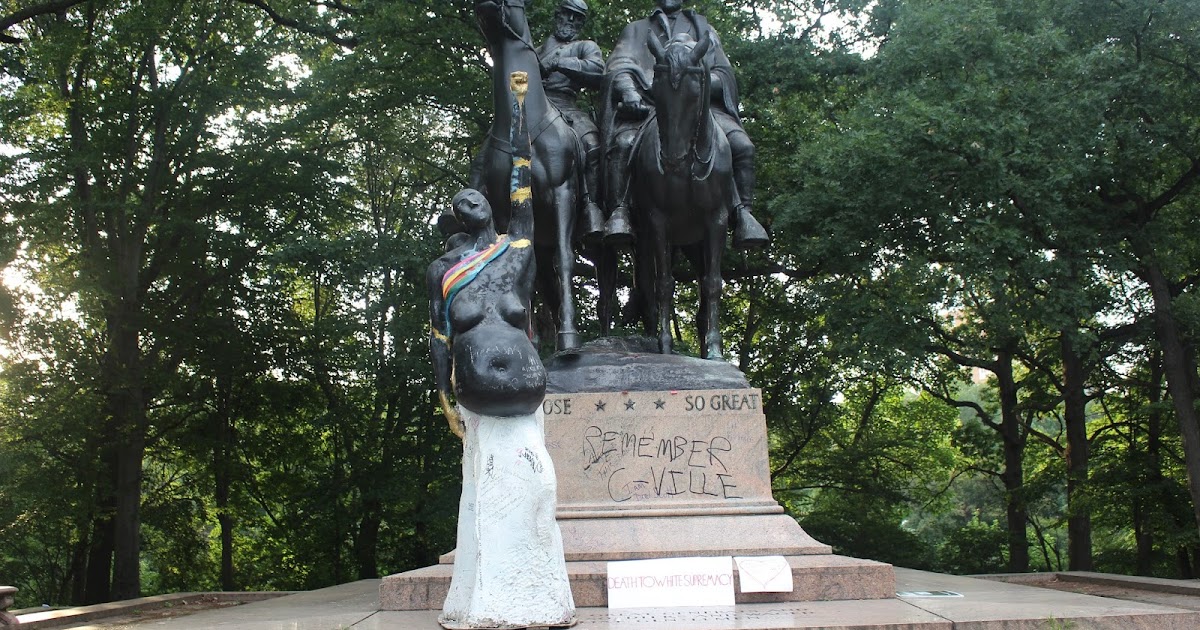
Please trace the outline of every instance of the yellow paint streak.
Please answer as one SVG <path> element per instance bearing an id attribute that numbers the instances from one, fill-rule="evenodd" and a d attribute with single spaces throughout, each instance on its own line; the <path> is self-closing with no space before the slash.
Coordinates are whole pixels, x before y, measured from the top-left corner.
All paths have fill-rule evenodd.
<path id="1" fill-rule="evenodd" d="M 511 197 L 511 201 L 514 203 L 524 203 L 532 198 L 531 187 L 522 187 L 512 192 Z"/>
<path id="2" fill-rule="evenodd" d="M 510 89 L 516 97 L 519 104 L 523 106 L 528 87 L 528 73 L 521 71 L 510 73 Z"/>
<path id="3" fill-rule="evenodd" d="M 446 392 L 438 391 L 439 398 L 442 409 L 450 427 L 450 429 L 460 440 L 465 438 L 465 425 L 456 407 L 450 401 Z"/>
<path id="4" fill-rule="evenodd" d="M 513 168 L 526 168 L 531 166 L 531 162 L 529 159 L 521 158 L 516 158 L 513 162 Z"/>

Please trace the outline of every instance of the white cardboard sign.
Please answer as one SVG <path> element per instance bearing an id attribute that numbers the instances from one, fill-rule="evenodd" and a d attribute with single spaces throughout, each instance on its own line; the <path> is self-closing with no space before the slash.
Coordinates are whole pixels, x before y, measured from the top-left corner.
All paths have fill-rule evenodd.
<path id="1" fill-rule="evenodd" d="M 734 561 L 738 569 L 739 577 L 740 591 L 744 593 L 769 592 L 793 592 L 793 581 L 791 567 L 787 560 L 782 556 L 761 556 L 759 557 L 735 557 Z"/>
<path id="2" fill-rule="evenodd" d="M 715 557 L 668 558 L 658 559 L 608 562 L 608 608 L 706 606 L 733 606 L 735 602 L 732 558 L 728 556 Z"/>

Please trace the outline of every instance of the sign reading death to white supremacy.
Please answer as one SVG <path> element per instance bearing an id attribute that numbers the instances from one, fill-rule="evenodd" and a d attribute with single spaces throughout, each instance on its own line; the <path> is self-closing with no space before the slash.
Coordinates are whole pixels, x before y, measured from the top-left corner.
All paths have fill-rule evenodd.
<path id="1" fill-rule="evenodd" d="M 709 606 L 733 606 L 735 602 L 732 557 L 716 557 L 667 558 L 661 559 L 609 562 L 607 575 L 608 605 L 609 609 L 647 607 Z"/>
<path id="2" fill-rule="evenodd" d="M 775 505 L 770 493 L 766 438 L 761 392 L 757 389 L 687 391 L 548 394 L 544 402 L 547 446 L 557 471 L 560 509 L 637 509 L 730 506 L 768 502 Z"/>

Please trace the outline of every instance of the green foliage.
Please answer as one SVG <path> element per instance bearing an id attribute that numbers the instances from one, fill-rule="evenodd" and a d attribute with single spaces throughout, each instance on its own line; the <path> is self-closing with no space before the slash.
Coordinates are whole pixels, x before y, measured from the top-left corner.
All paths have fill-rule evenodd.
<path id="1" fill-rule="evenodd" d="M 902 526 L 903 510 L 881 501 L 833 499 L 827 502 L 821 501 L 799 522 L 807 533 L 833 547 L 835 553 L 871 559 L 911 568 L 928 569 L 932 566 L 932 550 L 925 545 L 917 535 Z"/>
<path id="2" fill-rule="evenodd" d="M 980 521 L 976 515 L 970 522 L 949 534 L 937 550 L 937 564 L 940 570 L 960 575 L 992 573 L 1003 572 L 1007 563 L 1006 553 L 1007 535 L 997 522 L 985 523 Z"/>
<path id="3" fill-rule="evenodd" d="M 0 326 L 6 349 L 0 395 L 0 567 L 22 590 L 20 604 L 82 602 L 91 556 L 114 557 L 103 538 L 116 513 L 118 459 L 140 465 L 141 589 L 147 593 L 211 588 L 304 589 L 426 565 L 454 543 L 459 451 L 430 400 L 423 270 L 441 249 L 431 222 L 466 179 L 467 161 L 489 126 L 488 63 L 469 3 L 272 1 L 277 18 L 246 2 L 124 0 L 85 3 L 10 27 L 0 50 L 0 259 L 27 281 L 0 289 Z M 1187 492 L 1187 454 L 1169 396 L 1147 271 L 1161 270 L 1187 353 L 1200 329 L 1198 218 L 1200 4 L 1169 1 L 932 0 L 697 2 L 688 5 L 709 17 L 737 67 L 745 126 L 756 144 L 759 191 L 755 212 L 775 236 L 766 252 L 730 253 L 722 326 L 732 358 L 764 392 L 775 495 L 813 536 L 846 554 L 965 574 L 1001 570 L 1026 546 L 1031 569 L 1064 568 L 1070 519 L 1090 515 L 1096 568 L 1170 576 L 1194 574 L 1187 557 L 1200 543 Z M 1069 490 L 1064 343 L 1082 363 L 1088 469 Z M 586 35 L 607 50 L 625 25 L 651 10 L 649 0 L 594 2 Z M 537 2 L 530 11 L 535 41 L 548 36 L 555 2 Z"/>

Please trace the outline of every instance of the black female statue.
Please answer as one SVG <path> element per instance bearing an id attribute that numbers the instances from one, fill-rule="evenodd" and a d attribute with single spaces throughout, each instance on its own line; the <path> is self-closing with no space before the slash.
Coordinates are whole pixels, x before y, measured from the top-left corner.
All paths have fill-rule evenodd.
<path id="1" fill-rule="evenodd" d="M 431 299 L 431 351 L 438 393 L 456 434 L 462 435 L 450 403 L 451 393 L 460 405 L 479 413 L 496 416 L 511 416 L 531 413 L 541 404 L 545 391 L 545 372 L 536 350 L 528 336 L 530 320 L 529 310 L 534 274 L 534 262 L 529 239 L 533 217 L 514 215 L 506 235 L 497 234 L 489 203 L 478 190 L 464 189 L 452 201 L 453 212 L 467 232 L 467 239 L 431 264 L 427 277 Z"/>
<path id="2" fill-rule="evenodd" d="M 489 203 L 477 190 L 467 189 L 454 196 L 452 208 L 467 235 L 466 240 L 431 264 L 427 275 L 431 299 L 431 349 L 439 397 L 454 432 L 464 439 L 462 496 L 460 502 L 457 548 L 451 585 L 439 621 L 446 629 L 506 628 L 537 626 L 566 627 L 574 624 L 574 604 L 566 571 L 560 530 L 555 520 L 556 483 L 553 464 L 545 446 L 542 406 L 547 374 L 530 339 L 530 304 L 534 280 L 534 261 L 530 246 L 533 227 L 531 192 L 531 146 L 523 108 L 529 75 L 514 71 L 509 89 L 512 105 L 510 201 L 512 210 L 508 234 L 497 234 Z M 451 392 L 458 404 L 451 407 Z"/>

